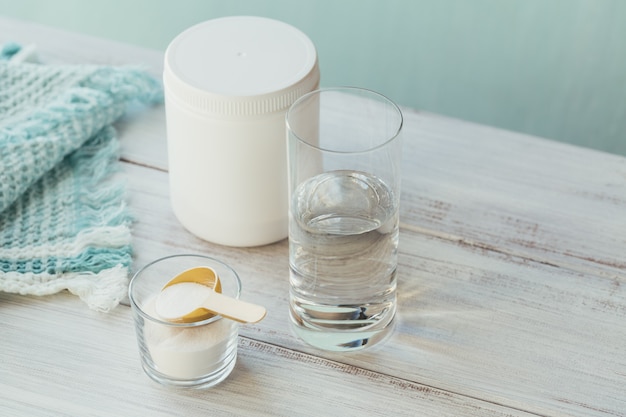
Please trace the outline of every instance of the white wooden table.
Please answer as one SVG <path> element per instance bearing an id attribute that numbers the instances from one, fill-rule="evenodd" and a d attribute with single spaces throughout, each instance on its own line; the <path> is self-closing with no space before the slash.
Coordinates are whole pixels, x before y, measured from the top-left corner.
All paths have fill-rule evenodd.
<path id="1" fill-rule="evenodd" d="M 228 380 L 212 390 L 172 390 L 153 383 L 141 370 L 130 309 L 122 305 L 109 314 L 92 312 L 78 298 L 64 293 L 42 298 L 0 293 L 0 416 L 162 416 L 249 415 L 272 416 L 326 415 L 515 416 L 626 416 L 626 158 L 406 109 L 399 277 L 399 321 L 394 335 L 382 347 L 357 354 L 329 354 L 310 349 L 294 337 L 287 326 L 288 267 L 286 241 L 263 247 L 240 249 L 217 246 L 198 239 L 186 232 L 174 218 L 168 200 L 166 143 L 163 107 L 130 114 L 117 125 L 123 142 L 123 168 L 130 185 L 129 203 L 139 219 L 134 227 L 135 269 L 160 256 L 185 252 L 209 254 L 229 263 L 241 274 L 248 297 L 268 307 L 268 317 L 258 325 L 241 328 L 238 363 Z M 41 61 L 49 63 L 145 64 L 157 77 L 161 71 L 162 51 L 151 51 L 0 17 L 0 42 L 36 43 Z"/>

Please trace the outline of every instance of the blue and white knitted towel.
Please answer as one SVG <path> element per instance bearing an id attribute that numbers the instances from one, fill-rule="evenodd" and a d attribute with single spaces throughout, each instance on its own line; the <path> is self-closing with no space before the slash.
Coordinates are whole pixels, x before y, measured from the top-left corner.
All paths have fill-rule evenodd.
<path id="1" fill-rule="evenodd" d="M 0 291 L 23 294 L 45 295 L 67 290 L 77 295 L 93 309 L 107 311 L 115 307 L 126 296 L 129 271 L 132 258 L 131 247 L 130 217 L 125 206 L 124 185 L 110 179 L 110 175 L 117 165 L 119 144 L 111 124 L 122 115 L 130 102 L 156 103 L 163 99 L 160 84 L 146 73 L 136 69 L 87 66 L 51 66 L 13 62 L 0 59 Z M 10 56 L 12 49 L 4 48 L 3 53 Z"/>

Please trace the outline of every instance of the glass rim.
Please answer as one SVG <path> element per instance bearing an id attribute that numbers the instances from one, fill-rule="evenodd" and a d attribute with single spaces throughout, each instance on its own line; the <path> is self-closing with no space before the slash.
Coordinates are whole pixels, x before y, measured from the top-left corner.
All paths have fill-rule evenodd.
<path id="1" fill-rule="evenodd" d="M 209 256 L 199 254 L 187 253 L 170 255 L 158 258 L 146 264 L 134 273 L 129 283 L 128 296 L 130 302 L 131 308 L 144 318 L 156 323 L 170 327 L 187 328 L 192 328 L 207 325 L 216 322 L 224 317 L 220 315 L 216 315 L 207 319 L 199 321 L 187 323 L 179 323 L 162 320 L 149 314 L 144 311 L 133 296 L 132 291 L 135 285 L 136 278 L 144 271 L 155 264 L 173 258 L 203 258 L 221 265 L 231 271 L 237 287 L 236 298 L 240 297 L 242 286 L 240 277 L 234 269 L 224 262 Z"/>
<path id="2" fill-rule="evenodd" d="M 320 88 L 309 92 L 301 96 L 291 104 L 285 115 L 285 121 L 287 129 L 298 141 L 310 147 L 324 152 L 336 154 L 358 154 L 371 152 L 381 148 L 398 138 L 402 130 L 404 123 L 404 117 L 400 108 L 395 102 L 386 96 L 373 90 L 365 88 L 352 86 L 341 86 L 337 87 L 330 87 Z M 380 101 L 390 105 L 396 112 L 399 117 L 399 122 L 397 127 L 393 134 L 388 138 L 377 145 L 366 149 L 354 151 L 350 151 L 331 149 L 318 146 L 310 143 L 309 141 L 297 134 L 290 124 L 290 116 L 293 110 L 300 104 L 307 100 L 311 97 L 316 95 L 320 95 L 325 92 L 343 92 L 353 93 L 357 92 L 366 93 L 371 96 L 377 97 Z"/>

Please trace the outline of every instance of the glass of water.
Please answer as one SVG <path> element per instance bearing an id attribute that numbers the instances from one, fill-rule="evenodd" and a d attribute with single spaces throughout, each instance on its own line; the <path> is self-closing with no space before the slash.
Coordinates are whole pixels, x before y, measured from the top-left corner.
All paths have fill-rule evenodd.
<path id="1" fill-rule="evenodd" d="M 293 329 L 302 340 L 318 348 L 335 351 L 353 351 L 362 349 L 384 340 L 392 331 L 396 309 L 396 274 L 398 245 L 402 115 L 398 106 L 384 96 L 369 90 L 345 87 L 318 90 L 303 96 L 292 105 L 286 115 L 288 148 L 289 184 L 290 316 Z"/>

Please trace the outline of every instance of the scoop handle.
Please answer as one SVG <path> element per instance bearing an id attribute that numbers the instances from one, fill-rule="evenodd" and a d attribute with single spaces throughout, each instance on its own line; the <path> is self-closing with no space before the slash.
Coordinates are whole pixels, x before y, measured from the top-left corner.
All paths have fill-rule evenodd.
<path id="1" fill-rule="evenodd" d="M 217 292 L 211 291 L 209 295 L 203 300 L 201 307 L 215 314 L 243 323 L 257 323 L 265 317 L 266 313 L 265 307 L 229 297 Z"/>

